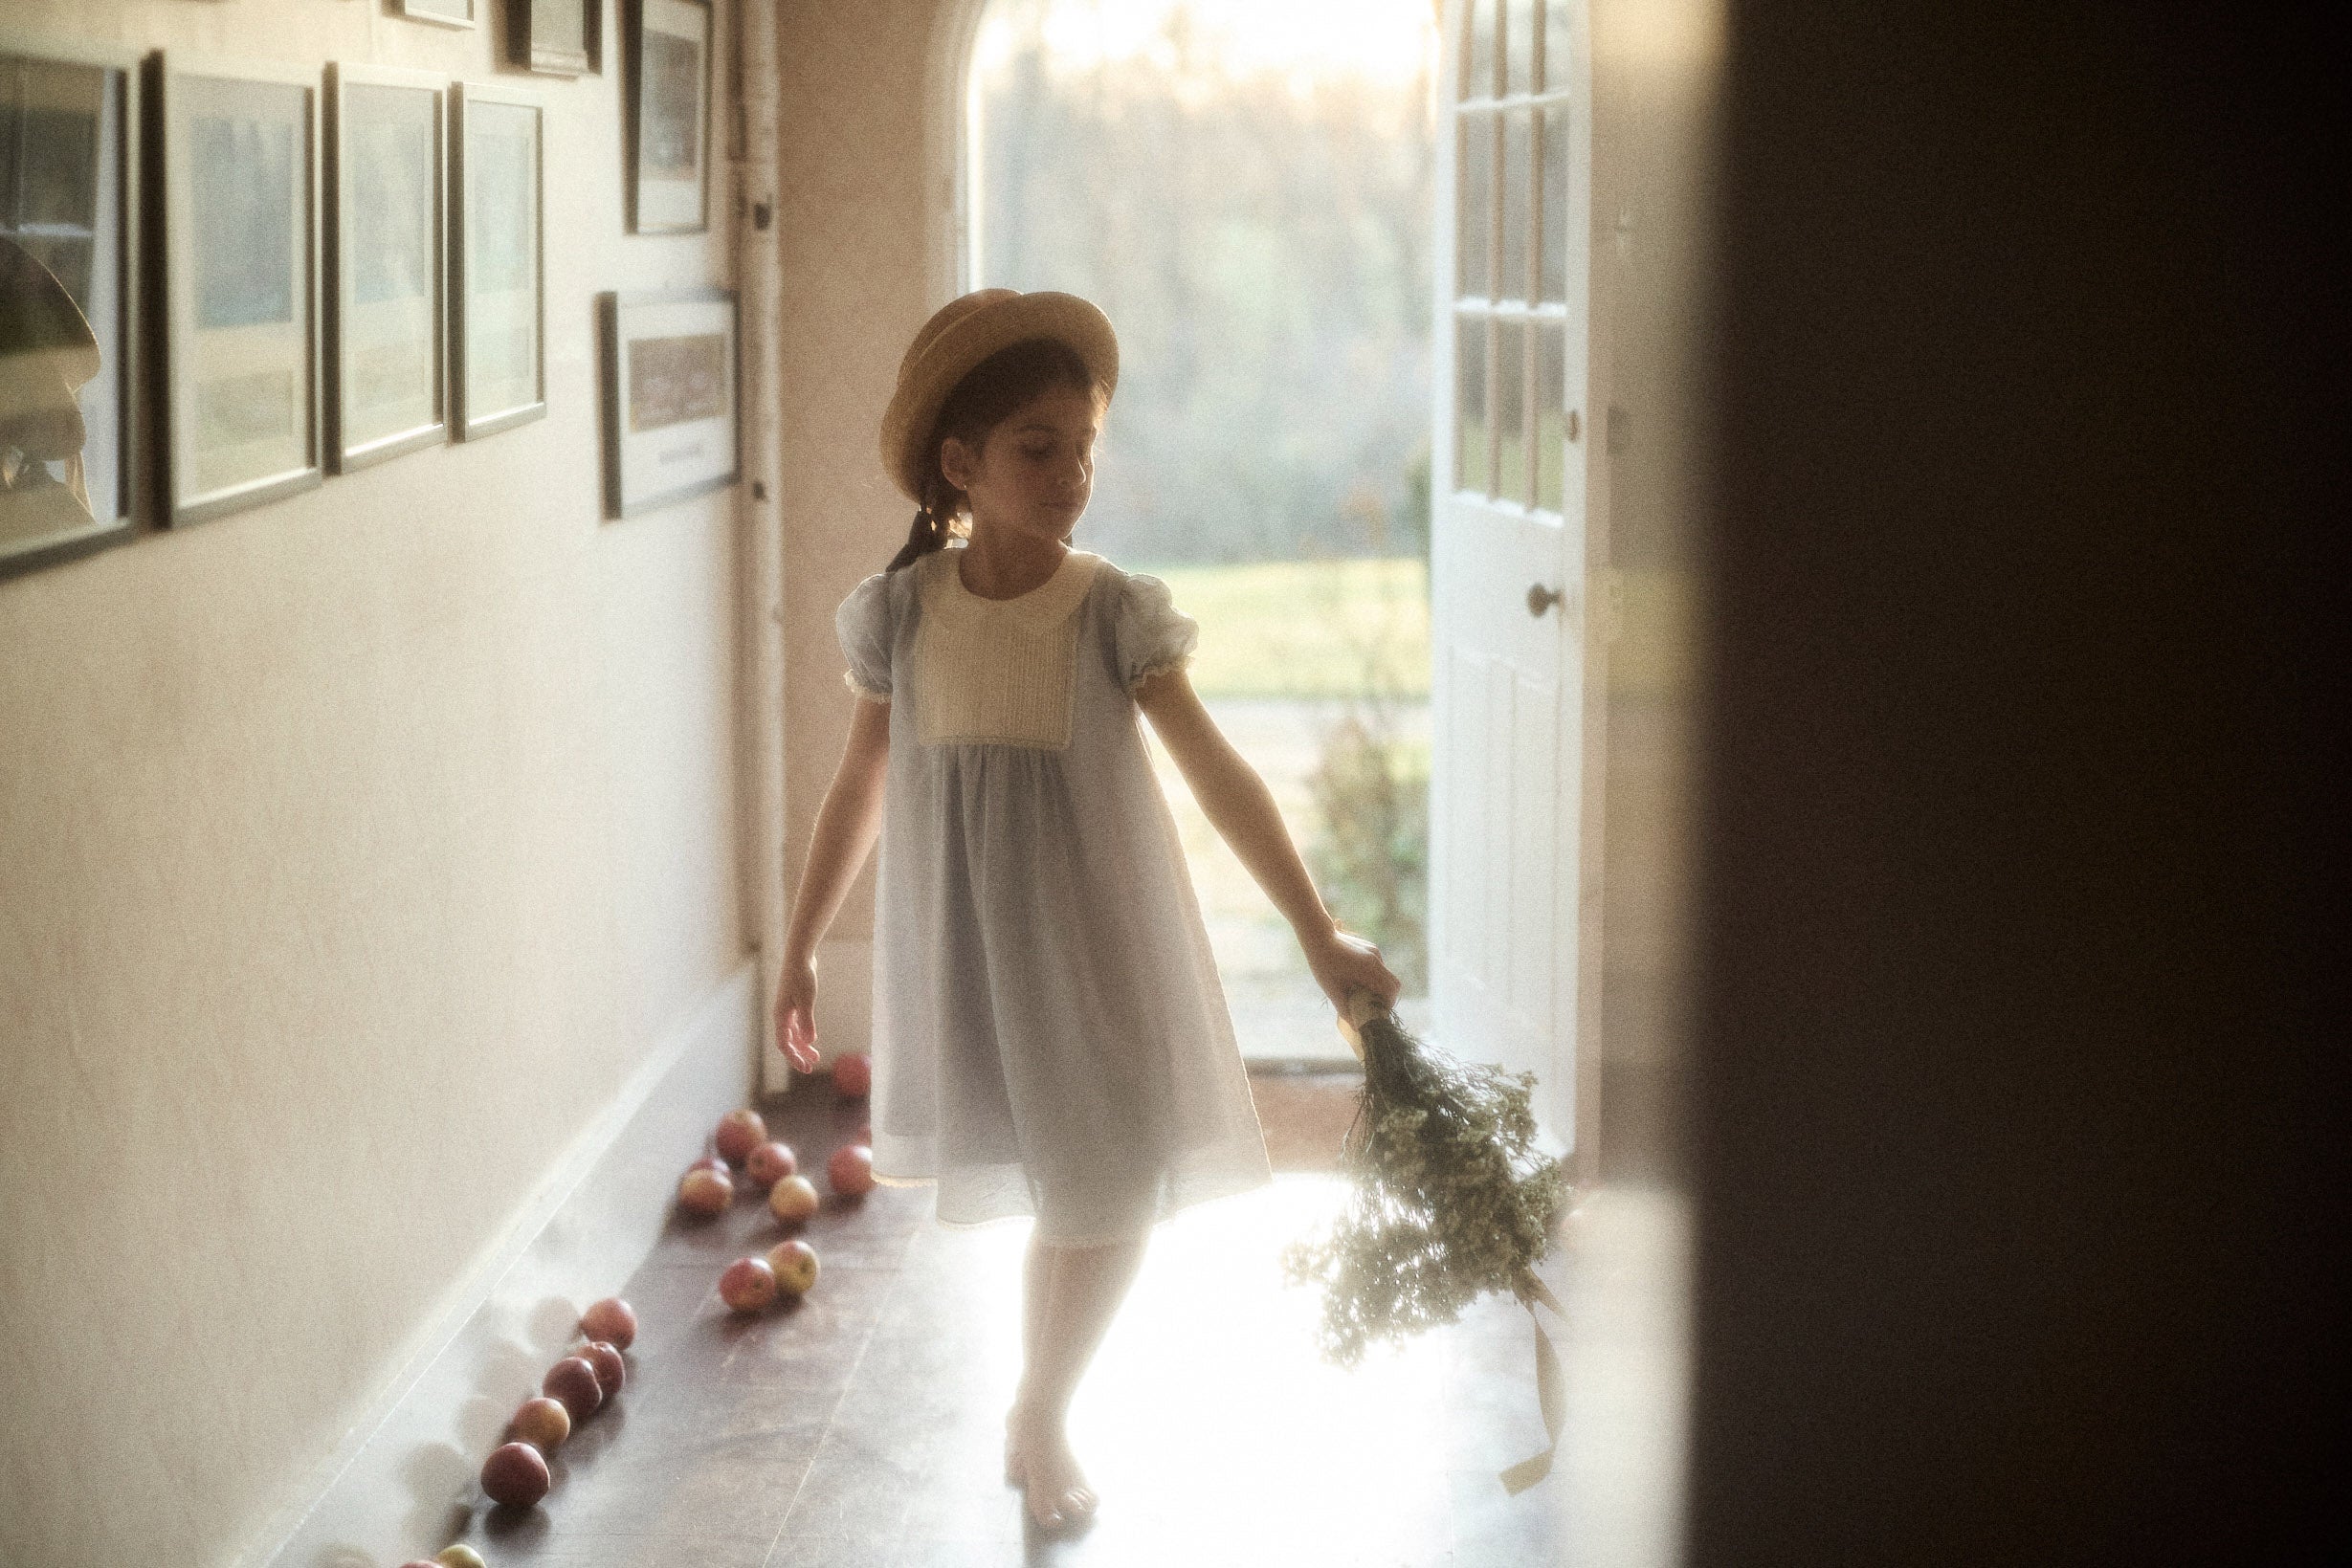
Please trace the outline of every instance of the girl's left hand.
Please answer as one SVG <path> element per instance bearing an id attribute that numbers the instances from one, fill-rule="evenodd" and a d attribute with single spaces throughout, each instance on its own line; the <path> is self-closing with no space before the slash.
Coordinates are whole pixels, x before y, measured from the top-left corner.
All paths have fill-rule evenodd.
<path id="1" fill-rule="evenodd" d="M 1393 1008 L 1403 983 L 1385 964 L 1374 942 L 1335 928 L 1326 935 L 1312 939 L 1302 938 L 1301 943 L 1310 970 L 1338 1011 L 1345 1015 L 1349 991 L 1362 988 L 1374 994 L 1385 1007 Z"/>

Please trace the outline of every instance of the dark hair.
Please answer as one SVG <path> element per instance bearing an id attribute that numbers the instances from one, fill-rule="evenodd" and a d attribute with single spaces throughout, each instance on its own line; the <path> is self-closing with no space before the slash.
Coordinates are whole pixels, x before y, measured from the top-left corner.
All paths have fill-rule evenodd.
<path id="1" fill-rule="evenodd" d="M 1020 341 L 985 358 L 962 378 L 945 398 L 925 445 L 925 490 L 905 544 L 885 569 L 892 572 L 946 544 L 951 536 L 969 531 L 953 527 L 967 504 L 962 491 L 950 483 L 939 467 L 938 454 L 943 442 L 952 435 L 977 451 L 995 427 L 1034 397 L 1052 388 L 1068 387 L 1100 396 L 1105 388 L 1075 348 L 1058 339 L 1039 338 Z"/>

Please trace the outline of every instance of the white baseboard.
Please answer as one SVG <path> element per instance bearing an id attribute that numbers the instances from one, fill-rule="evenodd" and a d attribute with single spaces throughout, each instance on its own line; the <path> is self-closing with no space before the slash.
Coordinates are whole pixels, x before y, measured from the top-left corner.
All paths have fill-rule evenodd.
<path id="1" fill-rule="evenodd" d="M 578 1312 L 592 1300 L 617 1291 L 649 1254 L 668 1222 L 677 1174 L 722 1113 L 746 1101 L 761 1034 L 756 964 L 746 963 L 720 985 L 648 1060 L 550 1169 L 538 1188 L 411 1336 L 343 1446 L 312 1470 L 237 1562 L 240 1568 L 306 1568 L 395 1562 L 433 1556 L 462 1526 L 467 1489 L 516 1404 L 536 1392 L 543 1369 L 575 1336 Z"/>

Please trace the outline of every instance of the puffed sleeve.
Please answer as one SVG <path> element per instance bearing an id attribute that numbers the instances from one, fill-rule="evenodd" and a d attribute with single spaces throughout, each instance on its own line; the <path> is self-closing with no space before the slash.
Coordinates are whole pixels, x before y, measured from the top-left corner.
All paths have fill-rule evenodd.
<path id="1" fill-rule="evenodd" d="M 1188 665 L 1198 641 L 1198 623 L 1173 607 L 1171 590 L 1164 581 L 1145 573 L 1126 576 L 1115 622 L 1115 642 L 1120 678 L 1131 696 L 1142 680 L 1153 674 Z"/>
<path id="2" fill-rule="evenodd" d="M 843 676 L 846 685 L 860 697 L 884 702 L 891 700 L 891 607 L 889 595 L 889 573 L 883 571 L 865 578 L 847 596 L 836 610 L 835 630 L 848 667 Z"/>

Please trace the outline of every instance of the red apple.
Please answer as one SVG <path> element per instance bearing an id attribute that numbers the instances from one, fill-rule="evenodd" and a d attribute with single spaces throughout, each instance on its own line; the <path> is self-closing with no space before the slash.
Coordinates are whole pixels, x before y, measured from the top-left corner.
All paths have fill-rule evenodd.
<path id="1" fill-rule="evenodd" d="M 637 1331 L 637 1318 L 631 1305 L 621 1298 L 608 1297 L 594 1303 L 582 1314 L 581 1327 L 589 1339 L 608 1342 L 619 1350 L 627 1350 L 633 1341 Z"/>
<path id="2" fill-rule="evenodd" d="M 788 1224 L 803 1223 L 815 1215 L 820 1207 L 820 1199 L 816 1189 L 805 1177 L 794 1175 L 786 1177 L 775 1183 L 768 1194 L 768 1204 L 772 1213 L 778 1220 Z"/>
<path id="3" fill-rule="evenodd" d="M 432 1560 L 440 1568 L 488 1568 L 478 1553 L 469 1546 L 459 1543 L 445 1548 Z"/>
<path id="4" fill-rule="evenodd" d="M 695 1215 L 711 1216 L 724 1212 L 732 1203 L 734 1192 L 733 1182 L 721 1172 L 706 1169 L 695 1169 L 687 1172 L 679 1186 L 679 1203 L 682 1207 Z"/>
<path id="5" fill-rule="evenodd" d="M 830 1182 L 835 1192 L 848 1197 L 872 1191 L 876 1183 L 873 1172 L 872 1149 L 862 1144 L 850 1144 L 835 1150 L 828 1165 Z"/>
<path id="6" fill-rule="evenodd" d="M 719 1287 L 722 1300 L 733 1310 L 740 1313 L 755 1313 L 772 1304 L 777 1292 L 777 1278 L 769 1265 L 764 1259 L 747 1257 L 736 1260 L 722 1273 Z"/>
<path id="7" fill-rule="evenodd" d="M 568 1437 L 571 1425 L 570 1414 L 562 1402 L 552 1398 L 537 1397 L 523 1402 L 510 1422 L 509 1432 L 515 1438 L 530 1444 L 544 1454 L 553 1452 Z"/>
<path id="8" fill-rule="evenodd" d="M 591 1341 L 575 1353 L 588 1362 L 595 1374 L 604 1397 L 610 1399 L 620 1390 L 626 1376 L 626 1364 L 618 1349 L 607 1341 Z"/>
<path id="9" fill-rule="evenodd" d="M 793 1151 L 785 1143 L 770 1140 L 755 1146 L 746 1157 L 745 1169 L 752 1180 L 764 1186 L 770 1186 L 777 1182 L 795 1173 L 798 1165 Z"/>
<path id="10" fill-rule="evenodd" d="M 836 1094 L 853 1099 L 865 1096 L 870 1092 L 872 1075 L 870 1056 L 862 1052 L 848 1052 L 834 1059 L 830 1071 Z"/>
<path id="11" fill-rule="evenodd" d="M 592 1364 L 578 1355 L 558 1360 L 549 1370 L 543 1380 L 543 1393 L 562 1402 L 575 1424 L 595 1412 L 603 1402 L 603 1389 Z"/>
<path id="12" fill-rule="evenodd" d="M 804 1240 L 790 1239 L 778 1244 L 767 1252 L 766 1261 L 782 1291 L 797 1295 L 806 1293 L 815 1283 L 820 1270 L 817 1253 Z"/>
<path id="13" fill-rule="evenodd" d="M 699 1170 L 709 1170 L 723 1175 L 731 1175 L 731 1168 L 726 1160 L 716 1155 L 710 1155 L 698 1159 L 688 1167 L 689 1171 Z"/>
<path id="14" fill-rule="evenodd" d="M 765 1120 L 757 1112 L 746 1108 L 731 1111 L 721 1117 L 716 1131 L 715 1141 L 719 1154 L 731 1162 L 742 1162 L 755 1146 L 766 1138 Z"/>
<path id="15" fill-rule="evenodd" d="M 531 1507 L 546 1495 L 552 1480 L 545 1460 L 537 1448 L 527 1442 L 510 1442 L 494 1450 L 486 1460 L 479 1476 L 483 1491 L 498 1503 L 519 1507 Z"/>

